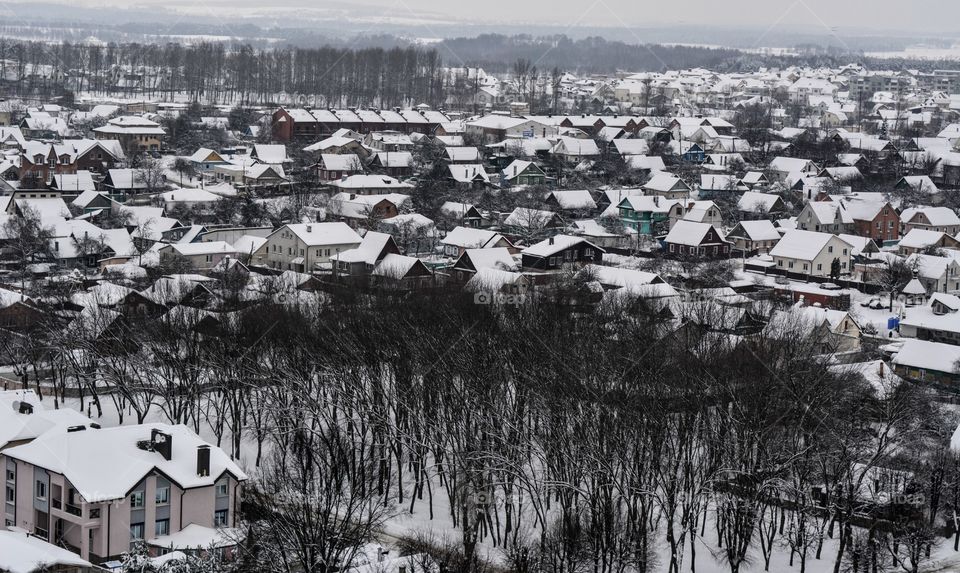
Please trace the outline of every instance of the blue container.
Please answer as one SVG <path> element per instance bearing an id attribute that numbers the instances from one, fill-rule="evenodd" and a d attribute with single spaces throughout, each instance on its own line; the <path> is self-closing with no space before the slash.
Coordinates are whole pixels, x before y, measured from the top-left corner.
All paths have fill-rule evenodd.
<path id="1" fill-rule="evenodd" d="M 887 328 L 889 330 L 895 330 L 899 328 L 900 321 L 899 317 L 888 317 Z"/>

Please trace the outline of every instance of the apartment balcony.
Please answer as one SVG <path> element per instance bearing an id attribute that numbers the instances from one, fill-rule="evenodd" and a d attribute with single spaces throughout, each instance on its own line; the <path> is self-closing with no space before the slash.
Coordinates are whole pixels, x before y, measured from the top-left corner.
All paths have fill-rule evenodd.
<path id="1" fill-rule="evenodd" d="M 83 517 L 83 512 L 81 507 L 69 504 L 65 504 L 65 510 L 67 514 L 73 515 L 77 517 Z"/>

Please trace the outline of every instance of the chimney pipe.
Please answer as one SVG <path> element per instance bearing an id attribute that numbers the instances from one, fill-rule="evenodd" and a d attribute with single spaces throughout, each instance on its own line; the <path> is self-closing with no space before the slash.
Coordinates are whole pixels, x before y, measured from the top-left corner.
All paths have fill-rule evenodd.
<path id="1" fill-rule="evenodd" d="M 206 445 L 202 445 L 197 448 L 197 475 L 200 477 L 208 477 L 210 474 L 210 447 Z"/>
<path id="2" fill-rule="evenodd" d="M 153 429 L 151 432 L 151 441 L 154 451 L 162 455 L 165 460 L 170 461 L 172 457 L 172 436 L 163 432 L 158 429 Z"/>

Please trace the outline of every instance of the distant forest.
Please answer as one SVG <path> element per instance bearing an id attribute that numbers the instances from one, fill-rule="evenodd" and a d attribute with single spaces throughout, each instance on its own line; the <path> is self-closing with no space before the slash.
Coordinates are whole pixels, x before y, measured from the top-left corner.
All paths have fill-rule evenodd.
<path id="1" fill-rule="evenodd" d="M 440 45 L 448 65 L 462 64 L 483 66 L 488 72 L 507 72 L 518 59 L 529 60 L 541 69 L 557 67 L 572 71 L 612 72 L 617 70 L 646 71 L 661 71 L 694 67 L 716 69 L 737 58 L 742 53 L 734 49 L 648 44 L 635 45 L 596 37 L 574 40 L 564 35 L 544 37 L 489 35 L 482 35 L 472 38 L 456 38 L 443 41 Z"/>
<path id="2" fill-rule="evenodd" d="M 634 45 L 595 37 L 577 40 L 564 36 L 537 37 L 527 36 L 482 35 L 474 38 L 458 38 L 425 45 L 407 42 L 391 45 L 389 37 L 378 35 L 376 45 L 258 48 L 249 44 L 208 41 L 192 44 L 168 43 L 81 43 L 14 40 L 0 37 L 3 95 L 30 98 L 51 98 L 70 93 L 89 93 L 105 96 L 141 96 L 170 99 L 176 96 L 213 103 L 284 103 L 296 105 L 393 107 L 423 102 L 440 107 L 451 96 L 463 95 L 472 88 L 444 68 L 483 67 L 488 73 L 509 74 L 519 60 L 530 63 L 541 75 L 568 71 L 579 75 L 671 70 L 700 67 L 720 72 L 742 72 L 791 66 L 834 67 L 858 62 L 873 70 L 960 68 L 959 61 L 879 60 L 830 49 L 813 49 L 801 56 L 773 56 L 749 53 L 733 49 L 652 44 Z"/>

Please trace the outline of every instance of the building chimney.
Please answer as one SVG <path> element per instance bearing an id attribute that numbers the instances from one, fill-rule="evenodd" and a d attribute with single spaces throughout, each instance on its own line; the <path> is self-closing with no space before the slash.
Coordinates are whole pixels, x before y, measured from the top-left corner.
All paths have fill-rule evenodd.
<path id="1" fill-rule="evenodd" d="M 29 415 L 33 413 L 33 407 L 31 403 L 25 402 L 15 402 L 14 405 L 19 414 Z"/>
<path id="2" fill-rule="evenodd" d="M 208 477 L 210 474 L 210 447 L 207 445 L 198 446 L 197 453 L 197 475 L 200 477 Z"/>
<path id="3" fill-rule="evenodd" d="M 551 237 L 547 240 L 549 241 L 548 244 L 550 245 L 554 245 L 555 241 L 554 237 Z"/>
<path id="4" fill-rule="evenodd" d="M 170 461 L 172 457 L 172 436 L 163 432 L 158 429 L 153 429 L 151 432 L 151 442 L 154 451 L 162 455 L 166 461 Z"/>
<path id="5" fill-rule="evenodd" d="M 306 229 L 307 233 L 312 233 L 312 225 L 307 224 Z"/>

